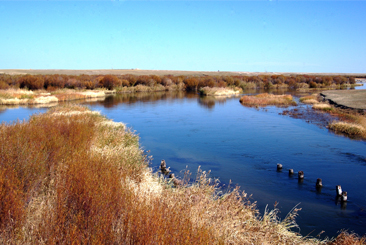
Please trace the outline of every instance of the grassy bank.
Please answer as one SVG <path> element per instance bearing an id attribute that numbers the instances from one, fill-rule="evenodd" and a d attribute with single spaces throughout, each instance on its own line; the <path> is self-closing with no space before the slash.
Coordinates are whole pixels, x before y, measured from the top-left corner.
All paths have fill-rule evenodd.
<path id="1" fill-rule="evenodd" d="M 300 98 L 300 101 L 304 103 L 311 104 L 313 109 L 321 111 L 325 113 L 330 113 L 330 114 L 339 118 L 340 119 L 329 123 L 328 126 L 329 129 L 337 133 L 347 135 L 351 137 L 357 138 L 366 139 L 366 115 L 355 110 L 349 109 L 343 109 L 322 101 L 321 96 L 314 94 L 313 95 L 305 96 Z"/>
<path id="2" fill-rule="evenodd" d="M 212 87 L 201 87 L 199 91 L 200 95 L 209 96 L 228 96 L 239 95 L 239 94 L 241 90 L 240 88 L 234 88 L 236 89 L 230 88 Z"/>
<path id="3" fill-rule="evenodd" d="M 114 91 L 105 90 L 86 90 L 64 89 L 60 89 L 50 92 L 43 90 L 38 90 L 32 91 L 25 89 L 8 89 L 4 90 L 0 90 L 0 105 L 27 105 L 48 104 L 52 104 L 57 105 L 58 102 L 71 101 L 75 100 L 86 99 L 103 98 L 110 94 L 115 93 Z"/>
<path id="4" fill-rule="evenodd" d="M 83 107 L 67 106 L 51 109 L 46 114 L 32 116 L 28 122 L 19 122 L 11 125 L 5 124 L 0 125 L 0 160 L 0 243 L 5 244 L 170 244 L 321 244 L 327 242 L 302 237 L 288 229 L 296 225 L 294 219 L 298 210 L 293 210 L 282 222 L 276 217 L 277 209 L 267 211 L 263 216 L 259 216 L 254 204 L 250 203 L 245 194 L 236 189 L 224 194 L 220 193 L 213 181 L 207 177 L 205 172 L 199 171 L 193 183 L 188 181 L 188 177 L 183 180 L 183 186 L 173 187 L 172 181 L 152 173 L 148 168 L 147 160 L 139 146 L 138 137 L 126 128 L 124 124 L 108 120 L 96 112 L 90 111 Z M 349 235 L 341 239 L 351 239 Z"/>
<path id="5" fill-rule="evenodd" d="M 270 105 L 281 106 L 287 106 L 296 105 L 296 103 L 291 95 L 276 95 L 265 93 L 260 94 L 251 96 L 250 95 L 241 97 L 240 102 L 242 104 L 246 106 L 256 107 L 259 106 L 266 106 Z"/>

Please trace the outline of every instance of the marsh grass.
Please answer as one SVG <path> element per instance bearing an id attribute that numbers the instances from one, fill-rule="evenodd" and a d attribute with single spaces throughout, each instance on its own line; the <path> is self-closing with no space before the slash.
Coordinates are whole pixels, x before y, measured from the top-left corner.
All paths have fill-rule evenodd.
<path id="1" fill-rule="evenodd" d="M 257 106 L 266 106 L 270 105 L 281 106 L 290 106 L 297 105 L 292 96 L 290 95 L 276 95 L 265 93 L 260 94 L 251 96 L 245 96 L 241 97 L 240 101 L 243 105 L 252 107 Z"/>
<path id="2" fill-rule="evenodd" d="M 305 96 L 300 98 L 300 102 L 308 104 L 312 104 L 312 108 L 316 110 L 328 113 L 339 118 L 339 121 L 333 121 L 328 124 L 328 128 L 333 131 L 337 133 L 347 135 L 351 137 L 361 138 L 366 139 L 366 116 L 362 113 L 349 109 L 344 109 L 336 107 L 327 103 L 321 102 L 320 96 L 316 94 L 311 94 L 313 95 Z"/>
<path id="3" fill-rule="evenodd" d="M 334 121 L 328 125 L 328 128 L 336 132 L 337 133 L 343 133 L 351 136 L 364 137 L 365 137 L 366 133 L 365 129 L 363 126 L 353 123 L 344 122 Z"/>
<path id="4" fill-rule="evenodd" d="M 239 94 L 241 89 L 239 88 L 231 88 L 213 87 L 202 87 L 204 88 L 200 88 L 199 91 L 201 95 L 210 96 L 228 96 L 237 95 Z"/>
<path id="5" fill-rule="evenodd" d="M 347 135 L 351 137 L 355 137 L 359 138 L 366 139 L 366 116 L 353 110 L 337 108 L 331 105 L 325 103 L 313 104 L 313 109 L 320 110 L 328 113 L 339 118 L 339 121 L 333 121 L 328 124 L 328 128 L 334 132 Z"/>
<path id="6" fill-rule="evenodd" d="M 90 111 L 84 107 L 70 105 L 51 109 L 47 113 L 33 116 L 27 121 L 0 125 L 0 243 L 5 244 L 320 244 L 326 242 L 315 239 L 305 238 L 288 229 L 296 227 L 295 219 L 298 209 L 294 208 L 284 220 L 279 220 L 277 215 L 278 209 L 268 210 L 261 217 L 254 203 L 250 202 L 246 194 L 237 188 L 223 192 L 207 174 L 199 169 L 192 181 L 188 172 L 182 180 L 182 186 L 174 187 L 171 180 L 155 174 L 147 167 L 148 159 L 139 147 L 138 137 L 123 124 L 108 120 L 97 112 Z"/>
<path id="7" fill-rule="evenodd" d="M 338 238 L 328 244 L 333 245 L 359 245 L 366 244 L 366 237 L 360 237 L 356 234 L 347 232 L 348 231 L 343 231 L 336 237 Z"/>
<path id="8" fill-rule="evenodd" d="M 324 103 L 317 102 L 319 103 L 314 103 L 312 107 L 313 109 L 320 110 L 328 112 L 333 110 L 333 108 L 330 104 Z"/>
<path id="9" fill-rule="evenodd" d="M 319 103 L 318 96 L 317 94 L 311 94 L 313 95 L 303 96 L 305 97 L 300 97 L 299 101 L 306 104 L 317 104 Z"/>
<path id="10" fill-rule="evenodd" d="M 97 98 L 104 97 L 108 94 L 113 93 L 113 91 L 101 90 L 91 90 L 87 91 L 85 90 L 65 89 L 59 90 L 55 90 L 50 93 L 43 90 L 29 91 L 25 89 L 9 89 L 5 90 L 0 90 L 0 105 L 24 105 L 45 104 L 56 103 L 64 101 L 71 101 L 75 100 Z"/>
<path id="11" fill-rule="evenodd" d="M 150 86 L 139 84 L 135 86 L 122 86 L 116 87 L 116 92 L 119 93 L 126 93 L 145 92 L 152 92 L 171 91 L 180 91 L 185 89 L 183 82 L 178 84 L 172 84 L 164 86 L 161 84 L 155 84 L 151 86 Z"/>

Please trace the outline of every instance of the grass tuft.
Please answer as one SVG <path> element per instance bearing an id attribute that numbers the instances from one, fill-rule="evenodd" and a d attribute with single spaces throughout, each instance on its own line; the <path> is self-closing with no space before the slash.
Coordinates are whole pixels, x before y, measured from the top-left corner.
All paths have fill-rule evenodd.
<path id="1" fill-rule="evenodd" d="M 306 104 L 318 104 L 319 102 L 318 96 L 317 94 L 313 94 L 311 95 L 300 97 L 299 101 Z"/>
<path id="2" fill-rule="evenodd" d="M 331 245 L 361 245 L 366 244 L 366 238 L 365 236 L 361 237 L 353 233 L 349 233 L 345 231 L 343 231 L 335 239 L 328 244 Z"/>
<path id="3" fill-rule="evenodd" d="M 328 111 L 328 112 L 333 110 L 333 107 L 330 105 L 326 103 L 320 103 L 316 104 L 313 104 L 312 108 L 317 110 Z"/>
<path id="4" fill-rule="evenodd" d="M 201 95 L 212 96 L 227 96 L 238 95 L 240 91 L 239 92 L 239 88 L 236 90 L 235 90 L 231 88 L 213 87 L 203 87 L 202 89 L 201 87 L 199 91 Z"/>
<path id="5" fill-rule="evenodd" d="M 352 136 L 356 136 L 360 137 L 365 136 L 366 133 L 365 128 L 360 125 L 352 123 L 342 122 L 333 122 L 328 125 L 328 128 L 336 132 L 337 133 L 343 133 Z"/>
<path id="6" fill-rule="evenodd" d="M 252 96 L 245 96 L 241 97 L 240 102 L 241 103 L 246 106 L 252 106 L 250 107 L 257 106 L 266 106 L 270 105 L 281 106 L 288 106 L 297 105 L 292 96 L 290 95 L 276 95 L 265 93 L 264 93 Z"/>

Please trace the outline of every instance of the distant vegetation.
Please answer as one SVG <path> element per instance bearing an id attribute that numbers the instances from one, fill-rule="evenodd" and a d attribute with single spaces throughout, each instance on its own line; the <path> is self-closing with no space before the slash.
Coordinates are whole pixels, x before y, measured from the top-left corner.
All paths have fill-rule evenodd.
<path id="1" fill-rule="evenodd" d="M 151 91 L 179 90 L 196 91 L 204 87 L 237 87 L 243 89 L 254 89 L 258 88 L 273 89 L 283 89 L 290 88 L 294 89 L 339 88 L 353 86 L 355 85 L 355 77 L 338 75 L 334 76 L 308 75 L 265 75 L 249 76 L 245 75 L 229 76 L 180 76 L 166 75 L 162 76 L 154 75 L 79 75 L 60 75 L 56 74 L 52 75 L 16 75 L 0 74 L 0 89 L 17 88 L 27 88 L 31 90 L 45 89 L 49 91 L 66 88 L 75 89 L 75 88 L 90 89 L 105 88 L 110 90 L 115 89 L 122 92 Z"/>

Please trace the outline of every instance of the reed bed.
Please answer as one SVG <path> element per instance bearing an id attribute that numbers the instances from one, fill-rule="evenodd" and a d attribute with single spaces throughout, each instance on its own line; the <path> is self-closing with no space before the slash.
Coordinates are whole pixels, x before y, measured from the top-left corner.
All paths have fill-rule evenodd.
<path id="1" fill-rule="evenodd" d="M 199 91 L 201 95 L 210 96 L 230 96 L 237 95 L 240 93 L 239 88 L 235 89 L 230 88 L 214 87 L 204 87 L 199 90 Z"/>
<path id="2" fill-rule="evenodd" d="M 311 95 L 305 96 L 300 98 L 299 101 L 306 104 L 317 104 L 319 103 L 318 99 L 318 95 L 316 94 Z"/>
<path id="3" fill-rule="evenodd" d="M 193 182 L 189 180 L 190 173 L 186 174 L 181 186 L 174 187 L 172 180 L 152 173 L 148 166 L 148 159 L 139 147 L 138 137 L 123 124 L 108 120 L 97 112 L 91 111 L 84 107 L 70 105 L 51 109 L 47 113 L 33 116 L 27 121 L 0 125 L 0 243 L 5 244 L 324 244 L 328 242 L 303 237 L 288 229 L 296 227 L 295 216 L 299 210 L 295 208 L 283 221 L 279 220 L 277 216 L 278 209 L 269 210 L 261 217 L 254 204 L 250 202 L 246 194 L 237 188 L 223 193 L 217 186 L 216 182 L 209 178 L 206 172 L 199 170 Z M 341 239 L 348 238 L 342 235 Z"/>
<path id="4" fill-rule="evenodd" d="M 360 125 L 354 123 L 342 122 L 338 121 L 334 121 L 328 125 L 328 128 L 336 132 L 337 133 L 343 133 L 352 136 L 365 137 L 366 135 L 366 131 L 364 127 Z"/>
<path id="5" fill-rule="evenodd" d="M 328 128 L 334 132 L 358 138 L 366 139 L 366 116 L 361 111 L 361 113 L 351 109 L 342 109 L 329 104 L 328 103 L 320 102 L 320 98 L 317 94 L 313 94 L 313 95 L 301 97 L 300 101 L 307 104 L 312 104 L 313 109 L 322 111 L 330 114 L 339 118 L 339 121 L 333 121 L 328 124 Z"/>
<path id="6" fill-rule="evenodd" d="M 255 106 L 266 106 L 270 105 L 281 106 L 290 106 L 297 105 L 292 96 L 290 95 L 276 95 L 265 93 L 264 93 L 252 96 L 245 96 L 241 97 L 240 102 L 242 104 L 246 106 L 254 107 Z"/>
<path id="7" fill-rule="evenodd" d="M 327 111 L 331 111 L 333 107 L 329 104 L 325 103 L 321 103 L 317 102 L 319 103 L 314 103 L 312 107 L 313 109 Z"/>
<path id="8" fill-rule="evenodd" d="M 68 89 L 57 90 L 50 92 L 46 92 L 42 90 L 30 91 L 23 89 L 9 89 L 7 90 L 0 90 L 0 105 L 26 105 L 47 104 L 56 103 L 64 101 L 68 101 L 84 99 L 89 99 L 105 97 L 107 95 L 114 92 L 113 91 L 101 90 L 94 90 L 84 91 L 80 90 Z"/>
<path id="9" fill-rule="evenodd" d="M 137 75 L 127 74 L 122 74 L 125 72 L 112 71 L 116 75 L 110 74 L 94 74 L 98 71 L 85 72 L 89 74 L 72 75 L 75 71 L 71 71 L 69 75 L 63 74 L 53 74 L 43 75 L 34 73 L 34 71 L 27 71 L 35 75 L 27 74 L 10 75 L 8 74 L 0 74 L 0 89 L 15 88 L 27 88 L 31 90 L 45 89 L 49 91 L 66 88 L 71 89 L 93 89 L 102 88 L 112 90 L 117 88 L 123 90 L 136 90 L 135 86 L 140 85 L 146 86 L 155 91 L 162 89 L 161 86 L 170 91 L 177 90 L 184 90 L 197 91 L 203 87 L 239 87 L 244 90 L 262 88 L 283 90 L 289 88 L 293 88 L 305 91 L 328 88 L 333 89 L 349 87 L 354 87 L 356 82 L 354 76 L 343 76 L 337 75 L 327 76 L 323 75 L 295 74 L 290 75 L 278 74 L 232 74 L 218 73 L 209 75 L 204 72 L 183 72 L 185 75 L 174 72 L 176 75 L 169 74 L 163 75 L 156 75 L 161 72 L 154 74 L 153 70 L 151 75 L 147 75 L 145 70 L 138 76 L 139 72 L 131 71 Z M 43 73 L 41 70 L 37 72 Z M 51 69 L 49 72 L 53 73 Z M 100 71 L 104 73 L 107 71 Z"/>

